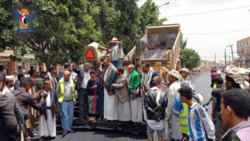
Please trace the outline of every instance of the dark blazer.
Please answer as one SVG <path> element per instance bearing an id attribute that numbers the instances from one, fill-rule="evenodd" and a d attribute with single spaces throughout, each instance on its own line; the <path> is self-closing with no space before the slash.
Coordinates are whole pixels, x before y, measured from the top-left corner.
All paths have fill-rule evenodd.
<path id="1" fill-rule="evenodd" d="M 64 77 L 64 74 L 65 70 L 64 69 L 62 70 L 58 73 L 58 76 L 57 81 L 61 81 L 59 80 Z"/>
<path id="2" fill-rule="evenodd" d="M 78 79 L 75 86 L 75 90 L 80 90 L 82 82 L 84 78 L 84 69 L 82 68 L 73 68 L 73 70 L 76 74 L 77 72 L 78 78 Z"/>
<path id="3" fill-rule="evenodd" d="M 0 94 L 0 140 L 3 141 L 16 141 L 17 127 L 17 123 L 16 118 L 12 109 L 11 108 L 11 103 L 9 101 L 8 97 L 5 95 Z"/>
<path id="4" fill-rule="evenodd" d="M 20 127 L 20 128 L 24 133 L 25 131 L 25 126 L 24 119 L 21 107 L 19 105 L 17 102 L 17 101 L 14 95 L 10 92 L 9 92 L 7 93 L 6 94 L 7 98 L 8 97 L 10 104 L 11 102 L 11 107 L 13 111 L 16 118 L 17 122 Z"/>
<path id="5" fill-rule="evenodd" d="M 53 94 L 53 101 L 51 106 L 52 118 L 55 116 L 57 108 L 58 109 L 60 109 L 56 106 L 58 106 L 58 100 L 57 95 L 55 90 L 53 89 L 54 90 L 50 90 L 50 98 L 52 101 L 52 92 Z M 41 107 L 40 111 L 40 115 L 44 115 L 46 120 L 47 120 L 46 104 L 46 100 L 45 100 L 42 107 Z"/>

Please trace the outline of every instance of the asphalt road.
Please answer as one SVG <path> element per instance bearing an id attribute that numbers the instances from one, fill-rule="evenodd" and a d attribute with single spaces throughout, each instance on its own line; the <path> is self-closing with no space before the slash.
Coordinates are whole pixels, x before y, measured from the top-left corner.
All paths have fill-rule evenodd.
<path id="1" fill-rule="evenodd" d="M 120 131 L 116 131 L 109 129 L 92 129 L 88 127 L 73 127 L 73 129 L 77 132 L 68 134 L 66 136 L 62 136 L 62 130 L 59 126 L 57 129 L 57 137 L 54 139 L 46 139 L 44 140 L 59 141 L 147 141 L 147 137 L 146 134 L 140 134 L 125 132 Z M 205 103 L 211 97 L 211 93 L 212 89 L 210 87 L 211 80 L 210 75 L 210 73 L 201 73 L 203 74 L 199 74 L 193 75 L 191 80 L 193 81 L 195 86 L 195 90 L 203 95 Z M 208 107 L 209 111 L 209 115 L 211 115 L 211 103 Z M 38 141 L 39 137 L 35 137 L 31 140 L 34 141 Z M 38 128 L 34 129 L 34 133 L 38 133 Z"/>

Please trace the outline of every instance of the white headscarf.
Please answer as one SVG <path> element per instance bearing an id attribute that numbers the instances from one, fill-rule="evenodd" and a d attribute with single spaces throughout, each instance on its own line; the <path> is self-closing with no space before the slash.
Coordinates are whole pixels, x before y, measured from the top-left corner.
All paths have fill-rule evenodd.
<path id="1" fill-rule="evenodd" d="M 167 73 L 169 74 L 167 75 L 172 76 L 176 78 L 180 81 L 181 79 L 179 72 L 175 70 L 171 70 L 171 71 Z"/>
<path id="2" fill-rule="evenodd" d="M 231 78 L 238 84 L 239 84 L 242 89 L 249 89 L 249 85 L 248 78 L 249 80 L 248 74 L 249 76 L 249 70 L 243 68 L 233 67 L 227 70 L 227 75 Z"/>

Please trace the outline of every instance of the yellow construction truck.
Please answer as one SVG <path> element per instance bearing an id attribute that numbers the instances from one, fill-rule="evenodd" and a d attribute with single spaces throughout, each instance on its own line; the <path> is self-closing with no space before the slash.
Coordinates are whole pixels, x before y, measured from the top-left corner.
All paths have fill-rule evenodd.
<path id="1" fill-rule="evenodd" d="M 134 64 L 139 72 L 141 71 L 141 64 L 144 62 L 148 62 L 152 67 L 155 71 L 159 71 L 160 75 L 164 78 L 165 82 L 167 82 L 167 75 L 166 75 L 168 71 L 173 69 L 180 70 L 180 66 L 181 66 L 179 57 L 180 47 L 180 25 L 178 24 L 165 24 L 167 25 L 153 26 L 147 26 L 146 29 L 145 34 L 140 40 L 140 37 L 136 37 L 135 42 L 136 40 L 136 46 L 134 46 L 130 52 L 125 56 L 123 63 L 125 70 L 127 65 L 131 63 Z"/>
<path id="2" fill-rule="evenodd" d="M 179 58 L 180 46 L 180 24 L 165 24 L 167 25 L 150 26 L 146 26 L 145 34 L 141 39 L 139 35 L 135 39 L 135 45 L 128 54 L 124 57 L 123 64 L 124 69 L 127 70 L 127 66 L 130 64 L 135 64 L 137 71 L 141 72 L 141 65 L 143 62 L 147 62 L 151 65 L 154 70 L 159 72 L 163 79 L 167 82 L 167 72 L 173 69 L 180 70 L 181 66 L 181 62 Z M 85 53 L 84 58 L 86 62 L 89 62 L 98 69 L 101 65 L 100 58 L 99 59 L 97 51 L 94 47 L 88 46 L 85 49 Z"/>
<path id="3" fill-rule="evenodd" d="M 127 70 L 127 66 L 130 64 L 134 64 L 138 72 L 141 72 L 141 64 L 144 62 L 148 62 L 155 71 L 158 71 L 161 76 L 167 84 L 167 71 L 174 69 L 179 70 L 181 65 L 179 60 L 180 44 L 180 24 L 165 24 L 167 25 L 151 26 L 147 26 L 146 29 L 145 34 L 141 39 L 138 35 L 135 39 L 135 45 L 128 54 L 124 57 L 123 64 L 124 69 Z M 100 121 L 94 122 L 85 121 L 81 122 L 75 119 L 74 125 L 88 125 L 94 128 L 97 126 L 119 129 L 123 131 L 131 131 L 146 132 L 146 125 L 142 124 L 135 126 L 131 123 L 132 124 L 124 124 L 120 125 L 117 123 L 113 123 Z M 96 48 L 92 46 L 86 46 L 85 48 L 84 61 L 92 64 L 92 69 L 97 70 L 102 70 L 102 65 L 100 55 L 98 58 L 98 52 Z M 79 113 L 79 110 L 75 109 L 75 116 L 77 117 Z M 105 55 L 107 53 L 103 52 L 101 53 Z"/>

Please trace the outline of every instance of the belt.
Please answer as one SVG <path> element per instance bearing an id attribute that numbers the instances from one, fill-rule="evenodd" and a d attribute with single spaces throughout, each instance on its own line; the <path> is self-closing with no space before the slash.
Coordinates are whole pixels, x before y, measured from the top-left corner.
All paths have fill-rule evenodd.
<path id="1" fill-rule="evenodd" d="M 48 107 L 45 109 L 52 109 L 52 107 Z"/>

